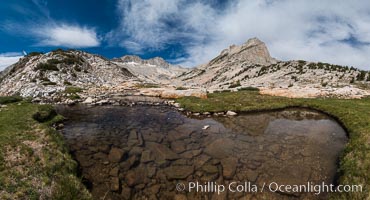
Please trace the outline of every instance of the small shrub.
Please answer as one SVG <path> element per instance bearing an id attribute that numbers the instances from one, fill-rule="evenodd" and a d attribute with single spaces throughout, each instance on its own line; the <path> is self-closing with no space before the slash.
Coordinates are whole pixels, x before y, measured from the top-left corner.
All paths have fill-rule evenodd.
<path id="1" fill-rule="evenodd" d="M 232 91 L 230 90 L 223 90 L 219 91 L 214 91 L 214 93 L 227 93 Z"/>
<path id="2" fill-rule="evenodd" d="M 157 84 L 147 83 L 143 83 L 145 84 L 137 84 L 136 87 L 141 88 L 157 88 L 161 87 Z"/>
<path id="3" fill-rule="evenodd" d="M 356 79 L 357 77 L 357 81 L 361 81 L 365 80 L 366 72 L 364 71 L 359 71 L 361 72 L 357 75 Z"/>
<path id="4" fill-rule="evenodd" d="M 45 122 L 50 120 L 54 118 L 57 114 L 53 106 L 49 105 L 41 105 L 38 107 L 38 111 L 32 115 L 33 119 L 39 122 Z"/>
<path id="5" fill-rule="evenodd" d="M 18 102 L 23 100 L 24 99 L 20 96 L 0 96 L 0 104 L 5 104 Z"/>
<path id="6" fill-rule="evenodd" d="M 40 52 L 31 52 L 27 54 L 27 57 L 38 56 L 36 55 L 41 55 L 44 53 Z"/>
<path id="7" fill-rule="evenodd" d="M 321 69 L 325 68 L 326 65 L 324 64 L 326 63 L 318 62 L 317 65 L 319 69 Z"/>
<path id="8" fill-rule="evenodd" d="M 77 65 L 74 67 L 74 69 L 75 71 L 80 72 L 82 71 L 81 67 Z"/>
<path id="9" fill-rule="evenodd" d="M 40 77 L 41 82 L 42 81 L 49 82 L 51 81 L 46 77 Z"/>
<path id="10" fill-rule="evenodd" d="M 69 96 L 67 97 L 72 100 L 77 100 L 82 98 L 77 94 L 72 94 Z"/>
<path id="11" fill-rule="evenodd" d="M 193 77 L 197 77 L 200 76 L 206 72 L 206 70 L 200 70 L 200 72 Z"/>
<path id="12" fill-rule="evenodd" d="M 47 62 L 47 63 L 56 65 L 57 64 L 61 63 L 63 61 L 61 61 L 57 59 L 49 59 Z"/>
<path id="13" fill-rule="evenodd" d="M 71 87 L 66 87 L 66 88 L 64 92 L 64 93 L 71 94 L 75 94 L 83 91 L 83 89 L 82 88 L 70 86 Z"/>
<path id="14" fill-rule="evenodd" d="M 228 87 L 231 88 L 235 88 L 241 86 L 240 81 L 239 79 L 238 81 L 233 83 Z"/>
<path id="15" fill-rule="evenodd" d="M 65 80 L 63 83 L 65 84 L 63 85 L 72 85 L 70 82 Z"/>
<path id="16" fill-rule="evenodd" d="M 302 60 L 298 60 L 299 65 L 302 66 L 306 64 L 306 61 Z"/>
<path id="17" fill-rule="evenodd" d="M 66 59 L 65 57 L 62 62 L 69 65 L 76 64 L 82 64 L 82 59 L 76 56 L 72 55 L 68 55 Z"/>
<path id="18" fill-rule="evenodd" d="M 308 65 L 309 69 L 317 69 L 317 65 L 313 64 L 315 63 L 311 63 L 309 64 Z"/>
<path id="19" fill-rule="evenodd" d="M 178 87 L 177 86 L 176 90 L 187 90 L 189 88 L 181 87 L 182 86 Z"/>
<path id="20" fill-rule="evenodd" d="M 45 71 L 59 71 L 59 70 L 55 64 L 45 63 L 39 63 L 36 68 L 36 70 Z"/>
<path id="21" fill-rule="evenodd" d="M 239 88 L 238 91 L 260 91 L 260 89 L 255 87 L 241 87 L 243 88 Z"/>
<path id="22" fill-rule="evenodd" d="M 50 85 L 57 85 L 57 83 L 49 81 L 45 82 L 44 82 L 41 84 L 45 86 Z"/>
<path id="23" fill-rule="evenodd" d="M 66 51 L 60 48 L 56 49 L 51 52 L 59 53 L 63 53 L 66 52 Z"/>

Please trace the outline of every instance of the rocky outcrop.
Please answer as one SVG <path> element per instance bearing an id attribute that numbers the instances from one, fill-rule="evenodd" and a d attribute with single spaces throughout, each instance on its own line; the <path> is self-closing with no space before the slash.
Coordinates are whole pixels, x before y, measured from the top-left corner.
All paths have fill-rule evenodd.
<path id="1" fill-rule="evenodd" d="M 90 88 L 107 87 L 116 86 L 126 82 L 138 79 L 125 68 L 121 67 L 102 57 L 84 52 L 72 50 L 67 51 L 61 50 L 57 50 L 46 54 L 32 55 L 24 57 L 17 63 L 11 66 L 3 73 L 1 82 L 0 95 L 11 95 L 18 94 L 22 96 L 48 98 L 56 100 L 65 94 L 66 88 L 71 87 L 78 88 L 86 90 Z"/>

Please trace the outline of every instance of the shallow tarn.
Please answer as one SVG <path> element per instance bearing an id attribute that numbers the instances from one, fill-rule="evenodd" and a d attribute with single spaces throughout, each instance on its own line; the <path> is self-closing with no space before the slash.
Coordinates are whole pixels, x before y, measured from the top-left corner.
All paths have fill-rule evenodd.
<path id="1" fill-rule="evenodd" d="M 304 192 L 269 192 L 269 184 L 290 185 L 325 184 L 334 183 L 338 165 L 338 158 L 347 141 L 346 133 L 339 124 L 327 116 L 317 112 L 303 109 L 289 109 L 282 111 L 267 112 L 252 114 L 243 114 L 232 117 L 215 117 L 189 118 L 177 111 L 165 106 L 136 106 L 132 107 L 110 106 L 93 107 L 78 105 L 73 107 L 58 106 L 58 112 L 68 118 L 62 131 L 72 154 L 80 164 L 81 174 L 95 199 L 288 199 L 327 199 L 328 193 L 317 194 Z M 218 194 L 214 189 L 225 185 L 225 191 Z M 197 182 L 199 187 L 192 188 Z M 240 191 L 235 191 L 237 184 Z"/>

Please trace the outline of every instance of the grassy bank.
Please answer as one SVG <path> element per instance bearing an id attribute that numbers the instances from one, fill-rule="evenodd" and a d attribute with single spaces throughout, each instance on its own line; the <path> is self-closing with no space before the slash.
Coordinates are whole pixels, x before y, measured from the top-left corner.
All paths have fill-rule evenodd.
<path id="1" fill-rule="evenodd" d="M 70 156 L 63 142 L 63 139 L 60 134 L 50 127 L 50 124 L 60 119 L 60 116 L 53 113 L 51 108 L 45 105 L 37 105 L 25 102 L 20 102 L 16 103 L 11 103 L 0 109 L 0 199 L 90 199 L 90 195 L 76 176 L 76 170 L 77 164 Z M 35 120 L 36 119 L 43 122 L 42 123 Z"/>
<path id="2" fill-rule="evenodd" d="M 235 111 L 247 111 L 245 112 L 255 111 L 277 109 L 296 106 L 303 107 L 308 107 L 323 111 L 333 116 L 345 126 L 348 132 L 350 139 L 340 160 L 340 183 L 349 185 L 358 184 L 363 185 L 364 189 L 363 193 L 358 192 L 348 193 L 337 193 L 331 196 L 334 199 L 370 199 L 370 109 L 370 98 L 349 100 L 329 98 L 307 99 L 294 99 L 262 95 L 255 91 L 241 91 L 237 92 L 230 92 L 209 94 L 207 99 L 201 99 L 193 97 L 186 97 L 176 100 L 186 109 L 195 112 L 217 112 L 230 110 Z"/>

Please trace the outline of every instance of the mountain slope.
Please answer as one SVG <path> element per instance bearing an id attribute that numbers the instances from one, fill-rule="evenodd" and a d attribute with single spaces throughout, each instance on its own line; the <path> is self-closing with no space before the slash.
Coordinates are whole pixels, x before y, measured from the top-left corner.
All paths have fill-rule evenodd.
<path id="1" fill-rule="evenodd" d="M 254 87 L 275 89 L 280 88 L 290 89 L 297 88 L 336 88 L 348 86 L 351 87 L 356 83 L 368 84 L 370 80 L 370 73 L 353 68 L 325 63 L 318 63 L 302 61 L 279 61 L 271 57 L 264 43 L 256 38 L 252 38 L 241 46 L 232 46 L 222 51 L 220 55 L 206 64 L 192 70 L 179 76 L 186 86 L 203 86 L 211 90 L 227 89 L 232 88 Z"/>
<path id="2" fill-rule="evenodd" d="M 144 60 L 137 56 L 122 56 L 124 57 L 114 59 L 111 61 L 115 64 L 124 68 L 126 68 L 132 73 L 144 81 L 147 81 L 155 83 L 165 84 L 169 84 L 175 80 L 172 80 L 182 73 L 189 71 L 188 69 L 183 68 L 179 66 L 175 66 L 168 63 L 162 58 L 158 57 L 152 58 L 153 59 Z"/>
<path id="3" fill-rule="evenodd" d="M 271 57 L 265 44 L 257 38 L 252 38 L 239 47 L 234 45 L 222 51 L 220 55 L 205 64 L 191 70 L 172 65 L 158 57 L 148 60 L 144 60 L 136 56 L 124 56 L 120 58 L 109 60 L 99 56 L 80 51 L 71 50 L 67 51 L 58 50 L 45 54 L 32 54 L 25 57 L 15 64 L 9 67 L 0 73 L 0 95 L 11 95 L 18 94 L 22 96 L 40 97 L 59 102 L 68 97 L 67 90 L 78 91 L 83 89 L 85 93 L 77 92 L 84 98 L 102 96 L 101 100 L 113 94 L 123 95 L 138 94 L 159 96 L 170 91 L 178 96 L 189 92 L 177 90 L 191 89 L 193 94 L 197 92 L 205 96 L 206 90 L 210 92 L 221 90 L 235 90 L 250 87 L 257 87 L 265 94 L 295 97 L 337 96 L 345 98 L 354 98 L 370 95 L 370 72 L 360 70 L 350 67 L 322 63 L 309 62 L 301 60 L 291 61 L 280 61 Z"/>
<path id="4" fill-rule="evenodd" d="M 135 79 L 134 75 L 126 69 L 121 67 L 102 57 L 84 52 L 71 50 L 67 51 L 61 50 L 57 50 L 46 54 L 30 55 L 23 58 L 15 64 L 7 68 L 2 74 L 0 90 L 0 95 L 11 95 L 18 94 L 22 96 L 42 97 L 51 96 L 64 91 L 68 87 L 74 86 L 86 89 L 94 87 L 111 86 L 117 85 L 126 81 Z"/>

